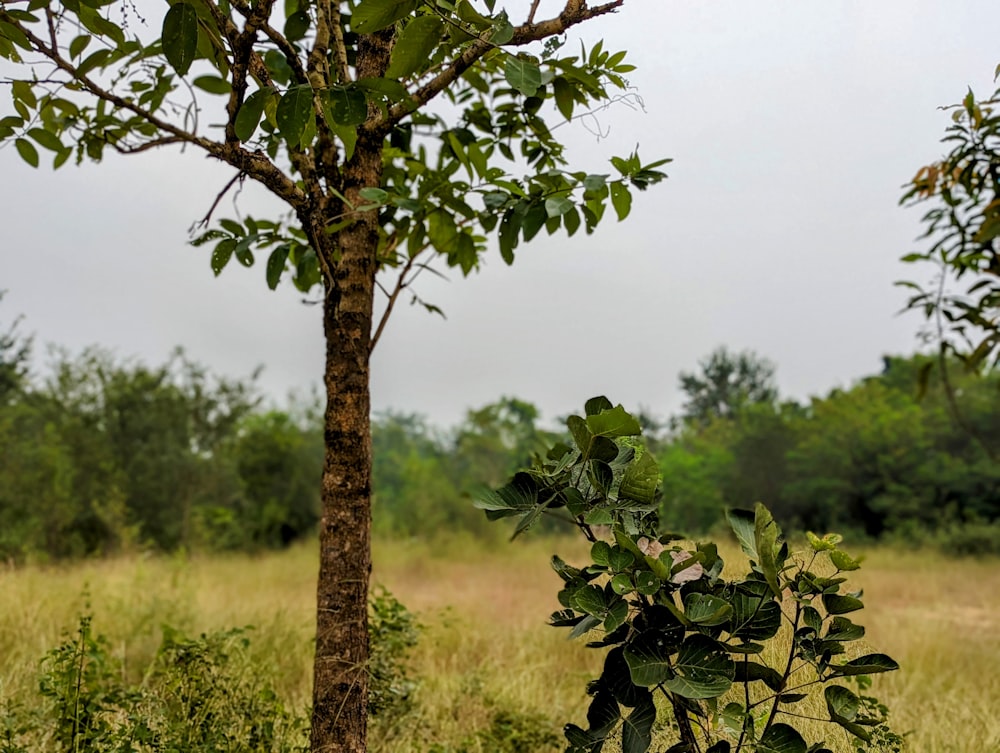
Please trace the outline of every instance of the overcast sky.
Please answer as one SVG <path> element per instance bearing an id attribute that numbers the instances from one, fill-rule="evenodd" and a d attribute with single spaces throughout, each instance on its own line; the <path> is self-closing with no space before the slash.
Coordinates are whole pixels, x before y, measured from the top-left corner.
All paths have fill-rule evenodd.
<path id="1" fill-rule="evenodd" d="M 992 92 L 992 73 L 999 60 L 1000 3 L 990 0 L 765 1 L 629 0 L 618 14 L 580 27 L 570 36 L 628 51 L 644 113 L 621 107 L 599 115 L 600 138 L 578 124 L 563 128 L 573 169 L 612 173 L 606 158 L 638 147 L 645 161 L 672 156 L 668 181 L 636 195 L 632 216 L 620 225 L 610 216 L 592 237 L 538 236 L 508 268 L 495 252 L 470 279 L 422 280 L 421 295 L 446 311 L 447 321 L 406 305 L 398 309 L 373 362 L 373 406 L 423 413 L 442 426 L 457 422 L 466 410 L 510 394 L 535 402 L 549 418 L 578 408 L 595 393 L 666 417 L 681 406 L 677 376 L 719 345 L 756 351 L 776 363 L 783 396 L 804 399 L 878 371 L 882 354 L 914 352 L 920 318 L 896 315 L 906 297 L 892 281 L 930 273 L 900 264 L 899 257 L 918 246 L 919 213 L 897 208 L 901 187 L 919 167 L 944 153 L 939 140 L 949 117 L 936 108 L 960 100 L 970 84 L 981 96 Z M 231 264 L 217 280 L 211 275 L 208 250 L 187 246 L 187 232 L 233 173 L 191 151 L 108 157 L 101 165 L 32 170 L 9 145 L 0 150 L 0 288 L 9 290 L 0 308 L 0 327 L 18 313 L 38 339 L 78 349 L 95 342 L 156 365 L 178 345 L 220 373 L 238 377 L 263 364 L 262 387 L 275 399 L 319 383 L 322 372 L 321 314 L 287 283 L 267 291 L 262 264 L 249 270 Z M 267 214 L 274 205 L 249 188 L 241 195 L 241 210 Z M 0 116 L 11 110 L 2 88 Z M 234 215 L 227 201 L 216 216 Z"/>

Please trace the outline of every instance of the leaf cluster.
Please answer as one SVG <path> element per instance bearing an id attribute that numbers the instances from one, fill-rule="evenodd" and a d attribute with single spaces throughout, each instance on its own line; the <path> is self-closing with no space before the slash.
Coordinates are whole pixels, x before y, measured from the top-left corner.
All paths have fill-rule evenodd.
<path id="1" fill-rule="evenodd" d="M 551 564 L 564 583 L 558 597 L 563 608 L 551 615 L 551 625 L 570 629 L 570 637 L 590 637 L 589 647 L 607 652 L 601 676 L 589 684 L 588 726 L 566 725 L 567 753 L 599 753 L 611 737 L 619 738 L 624 753 L 645 753 L 652 745 L 655 724 L 665 708 L 679 734 L 671 753 L 730 753 L 734 751 L 829 753 L 823 740 L 808 742 L 793 724 L 804 715 L 797 706 L 822 687 L 827 713 L 821 720 L 840 727 L 864 743 L 872 740 L 872 729 L 884 726 L 885 716 L 863 713 L 861 699 L 840 681 L 898 669 L 896 662 L 880 652 L 850 658 L 850 644 L 864 637 L 864 628 L 844 616 L 864 608 L 860 592 L 845 591 L 845 573 L 859 569 L 859 562 L 839 548 L 840 536 L 809 536 L 810 552 L 792 555 L 775 520 L 764 506 L 727 512 L 728 522 L 751 566 L 743 578 L 727 579 L 715 543 L 686 544 L 680 536 L 661 532 L 656 514 L 659 476 L 656 463 L 637 441 L 640 423 L 621 407 L 597 397 L 587 403 L 585 416 L 571 416 L 566 423 L 573 442 L 559 444 L 501 488 L 483 493 L 476 502 L 490 518 L 517 517 L 515 536 L 529 528 L 542 513 L 569 517 L 592 543 L 590 564 L 577 568 L 554 556 Z M 778 667 L 764 657 L 784 655 Z"/>

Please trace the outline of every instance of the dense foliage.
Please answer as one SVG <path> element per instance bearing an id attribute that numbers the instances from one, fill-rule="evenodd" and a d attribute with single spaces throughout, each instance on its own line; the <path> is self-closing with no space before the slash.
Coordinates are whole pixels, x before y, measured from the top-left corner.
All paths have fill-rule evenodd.
<path id="1" fill-rule="evenodd" d="M 859 562 L 837 547 L 840 537 L 808 535 L 811 552 L 792 554 L 770 512 L 758 502 L 754 510 L 729 509 L 728 522 L 750 562 L 750 571 L 744 578 L 723 578 L 724 564 L 714 543 L 685 543 L 682 536 L 665 532 L 659 518 L 659 471 L 649 451 L 636 441 L 642 430 L 637 419 L 603 397 L 587 401 L 585 416 L 573 415 L 566 420 L 570 440 L 556 443 L 505 485 L 482 494 L 476 501 L 490 520 L 516 518 L 515 536 L 548 515 L 568 520 L 591 542 L 590 564 L 577 568 L 554 556 L 551 565 L 565 583 L 558 596 L 563 609 L 552 614 L 551 625 L 571 629 L 570 637 L 590 636 L 588 646 L 606 653 L 602 674 L 586 686 L 592 699 L 587 715 L 588 729 L 566 724 L 567 753 L 600 753 L 611 738 L 627 753 L 642 753 L 672 742 L 669 753 L 808 753 L 831 753 L 825 739 L 807 741 L 798 729 L 803 718 L 827 721 L 880 750 L 898 750 L 902 739 L 888 728 L 883 707 L 858 695 L 845 685 L 856 677 L 899 669 L 895 661 L 882 653 L 861 654 L 850 644 L 865 636 L 864 628 L 843 616 L 862 609 L 861 592 L 844 592 L 845 573 L 859 569 Z M 665 717 L 673 728 L 654 743 L 654 726 Z M 822 689 L 826 710 L 820 717 L 809 700 Z"/>
<path id="2" fill-rule="evenodd" d="M 44 378 L 30 372 L 32 339 L 15 326 L 6 326 L 0 345 L 0 367 L 5 387 L 0 406 L 0 559 L 73 557 L 140 548 L 167 551 L 179 549 L 250 550 L 283 546 L 313 532 L 319 513 L 318 479 L 322 461 L 321 411 L 315 402 L 298 401 L 281 408 L 263 406 L 254 379 L 218 379 L 178 351 L 166 364 L 154 368 L 91 349 L 74 357 L 58 350 Z M 662 481 L 661 516 L 677 529 L 701 534 L 722 522 L 722 509 L 765 501 L 783 526 L 792 530 L 848 530 L 874 538 L 922 538 L 962 554 L 1000 551 L 1000 468 L 981 447 L 981 438 L 1000 448 L 1000 375 L 973 376 L 953 368 L 952 395 L 977 437 L 955 421 L 938 371 L 926 375 L 927 357 L 885 358 L 883 372 L 806 404 L 778 400 L 770 366 L 753 355 L 716 351 L 700 365 L 705 372 L 681 375 L 692 406 L 713 383 L 715 409 L 672 420 L 666 430 L 647 416 L 645 443 L 656 452 Z M 504 398 L 468 412 L 464 421 L 449 430 L 436 429 L 420 416 L 388 411 L 373 416 L 374 530 L 385 537 L 427 537 L 458 531 L 485 538 L 497 535 L 470 506 L 468 494 L 485 485 L 496 486 L 560 434 L 542 429 L 537 408 L 524 400 Z M 567 531 L 559 521 L 545 520 L 544 530 Z"/>

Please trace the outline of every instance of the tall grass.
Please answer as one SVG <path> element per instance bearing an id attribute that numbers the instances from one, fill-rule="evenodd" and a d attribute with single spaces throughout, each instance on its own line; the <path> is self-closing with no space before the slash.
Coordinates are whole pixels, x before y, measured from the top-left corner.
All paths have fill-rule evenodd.
<path id="1" fill-rule="evenodd" d="M 371 748 L 388 753 L 524 753 L 552 749 L 564 721 L 582 722 L 586 708 L 585 683 L 599 671 L 601 656 L 546 625 L 560 582 L 547 566 L 548 556 L 557 551 L 569 561 L 582 561 L 586 551 L 578 542 L 535 540 L 508 545 L 484 544 L 461 538 L 433 545 L 410 541 L 381 541 L 376 544 L 374 577 L 416 613 L 424 631 L 411 657 L 412 676 L 421 681 L 410 714 L 375 724 Z M 303 712 L 309 703 L 316 561 L 314 546 L 300 546 L 282 553 L 251 557 L 135 558 L 0 571 L 0 699 L 30 699 L 36 691 L 39 658 L 75 630 L 78 614 L 92 614 L 94 632 L 104 634 L 137 683 L 160 645 L 164 623 L 192 634 L 252 624 L 250 658 L 289 706 Z M 877 677 L 873 692 L 890 706 L 895 730 L 909 733 L 910 749 L 918 753 L 980 753 L 1000 750 L 1000 560 L 949 560 L 938 554 L 872 549 L 854 582 L 865 590 L 866 609 L 857 617 L 867 627 L 869 644 L 899 660 L 903 671 Z"/>

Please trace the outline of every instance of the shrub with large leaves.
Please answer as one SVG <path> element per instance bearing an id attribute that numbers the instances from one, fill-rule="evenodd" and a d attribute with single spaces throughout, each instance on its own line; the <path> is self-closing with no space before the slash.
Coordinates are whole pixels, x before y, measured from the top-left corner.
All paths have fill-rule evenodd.
<path id="1" fill-rule="evenodd" d="M 863 685 L 869 675 L 898 669 L 896 662 L 882 653 L 864 653 L 851 646 L 864 636 L 864 628 L 845 616 L 863 608 L 860 592 L 845 592 L 845 573 L 859 569 L 859 562 L 839 548 L 840 536 L 808 536 L 809 551 L 792 555 L 771 513 L 760 503 L 752 510 L 730 510 L 726 517 L 749 563 L 749 573 L 735 580 L 722 577 L 724 564 L 714 543 L 688 543 L 680 536 L 661 532 L 658 517 L 658 465 L 637 439 L 642 429 L 635 417 L 601 397 L 587 401 L 585 415 L 567 419 L 571 443 L 559 443 L 502 487 L 482 493 L 476 503 L 491 520 L 516 517 L 515 537 L 545 514 L 561 517 L 577 526 L 591 543 L 591 562 L 579 569 L 554 556 L 551 564 L 564 582 L 558 597 L 563 608 L 552 615 L 551 625 L 570 629 L 570 637 L 589 636 L 588 647 L 606 651 L 602 674 L 586 688 L 591 698 L 586 727 L 566 725 L 567 753 L 599 753 L 610 738 L 617 738 L 624 753 L 645 753 L 652 745 L 658 716 L 672 716 L 673 739 L 656 740 L 669 745 L 669 753 L 831 753 L 824 740 L 807 741 L 794 722 L 812 715 L 820 696 L 827 712 L 819 719 L 849 732 L 863 751 L 872 740 L 901 742 L 887 727 L 884 707 L 848 687 L 853 682 Z"/>

